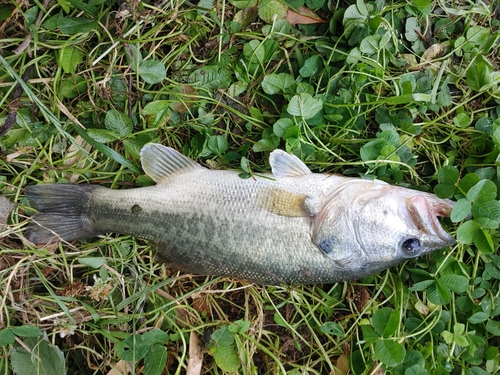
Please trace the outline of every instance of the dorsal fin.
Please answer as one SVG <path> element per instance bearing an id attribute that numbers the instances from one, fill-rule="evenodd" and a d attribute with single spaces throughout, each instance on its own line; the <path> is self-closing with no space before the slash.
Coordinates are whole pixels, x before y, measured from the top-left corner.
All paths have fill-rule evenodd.
<path id="1" fill-rule="evenodd" d="M 308 167 L 296 156 L 292 154 L 289 154 L 282 150 L 276 149 L 271 153 L 269 158 L 269 162 L 271 166 L 273 175 L 277 178 L 286 177 L 297 177 L 307 175 L 312 173 Z"/>
<path id="2" fill-rule="evenodd" d="M 183 155 L 177 151 L 169 147 L 154 143 L 151 143 L 144 146 L 141 150 L 140 154 L 142 167 L 146 174 L 154 180 L 155 182 L 160 183 L 171 176 L 180 174 L 195 170 L 195 169 L 204 168 L 191 159 Z"/>

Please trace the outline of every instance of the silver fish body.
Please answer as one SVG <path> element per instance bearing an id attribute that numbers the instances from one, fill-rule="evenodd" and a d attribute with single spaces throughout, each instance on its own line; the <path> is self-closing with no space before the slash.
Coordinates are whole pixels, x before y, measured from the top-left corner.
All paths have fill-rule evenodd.
<path id="1" fill-rule="evenodd" d="M 379 272 L 401 262 L 453 244 L 453 238 L 442 229 L 437 217 L 449 215 L 454 202 L 439 199 L 435 195 L 389 185 L 383 182 L 312 173 L 297 157 L 277 150 L 270 157 L 273 174 L 242 180 L 235 171 L 219 171 L 206 169 L 172 149 L 156 144 L 149 144 L 142 149 L 141 158 L 144 171 L 157 182 L 156 186 L 133 189 L 113 190 L 98 186 L 53 184 L 31 186 L 25 190 L 31 204 L 38 211 L 28 229 L 26 238 L 36 243 L 87 238 L 110 232 L 127 234 L 149 240 L 157 244 L 160 257 L 173 267 L 193 273 L 230 276 L 263 284 L 303 284 L 326 283 L 355 279 Z"/>

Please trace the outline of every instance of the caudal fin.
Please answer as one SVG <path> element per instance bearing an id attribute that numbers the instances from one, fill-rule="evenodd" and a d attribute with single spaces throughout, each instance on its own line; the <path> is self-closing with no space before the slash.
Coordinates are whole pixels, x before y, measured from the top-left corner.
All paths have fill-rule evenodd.
<path id="1" fill-rule="evenodd" d="M 31 206 L 39 212 L 31 219 L 32 221 L 28 226 L 26 232 L 26 238 L 30 241 L 37 244 L 44 244 L 63 240 L 68 241 L 77 239 L 90 238 L 101 234 L 94 227 L 89 214 L 89 210 L 91 203 L 90 199 L 93 191 L 100 186 L 86 185 L 54 184 L 41 184 L 43 185 L 30 186 L 25 189 L 25 193 L 29 200 Z"/>

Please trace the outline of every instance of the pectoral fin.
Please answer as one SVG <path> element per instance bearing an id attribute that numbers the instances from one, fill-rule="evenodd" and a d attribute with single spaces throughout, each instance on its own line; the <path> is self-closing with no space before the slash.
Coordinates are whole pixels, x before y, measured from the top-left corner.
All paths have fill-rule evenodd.
<path id="1" fill-rule="evenodd" d="M 307 207 L 305 203 L 308 197 L 307 195 L 291 192 L 279 188 L 271 187 L 262 189 L 257 195 L 255 202 L 258 206 L 268 211 L 281 216 L 298 217 L 303 217 L 310 216 L 309 212 L 307 212 Z"/>

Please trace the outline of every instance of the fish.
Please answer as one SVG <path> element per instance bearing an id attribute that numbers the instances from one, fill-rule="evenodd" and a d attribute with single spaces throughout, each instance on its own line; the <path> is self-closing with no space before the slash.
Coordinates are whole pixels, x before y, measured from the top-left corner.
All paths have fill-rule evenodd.
<path id="1" fill-rule="evenodd" d="M 158 258 L 174 269 L 196 274 L 224 276 L 264 285 L 327 284 L 358 279 L 381 272 L 397 264 L 455 244 L 453 237 L 443 229 L 438 217 L 450 215 L 455 203 L 429 193 L 392 185 L 376 179 L 372 180 L 325 173 L 313 173 L 300 158 L 281 150 L 274 150 L 269 156 L 270 172 L 244 179 L 235 170 L 211 170 L 171 148 L 155 143 L 149 143 L 140 150 L 143 171 L 157 183 L 153 186 L 125 189 L 113 189 L 91 184 L 39 184 L 26 187 L 25 193 L 32 207 L 37 210 L 26 230 L 26 239 L 36 244 L 86 239 L 110 233 L 119 233 L 147 240 L 157 245 Z"/>

